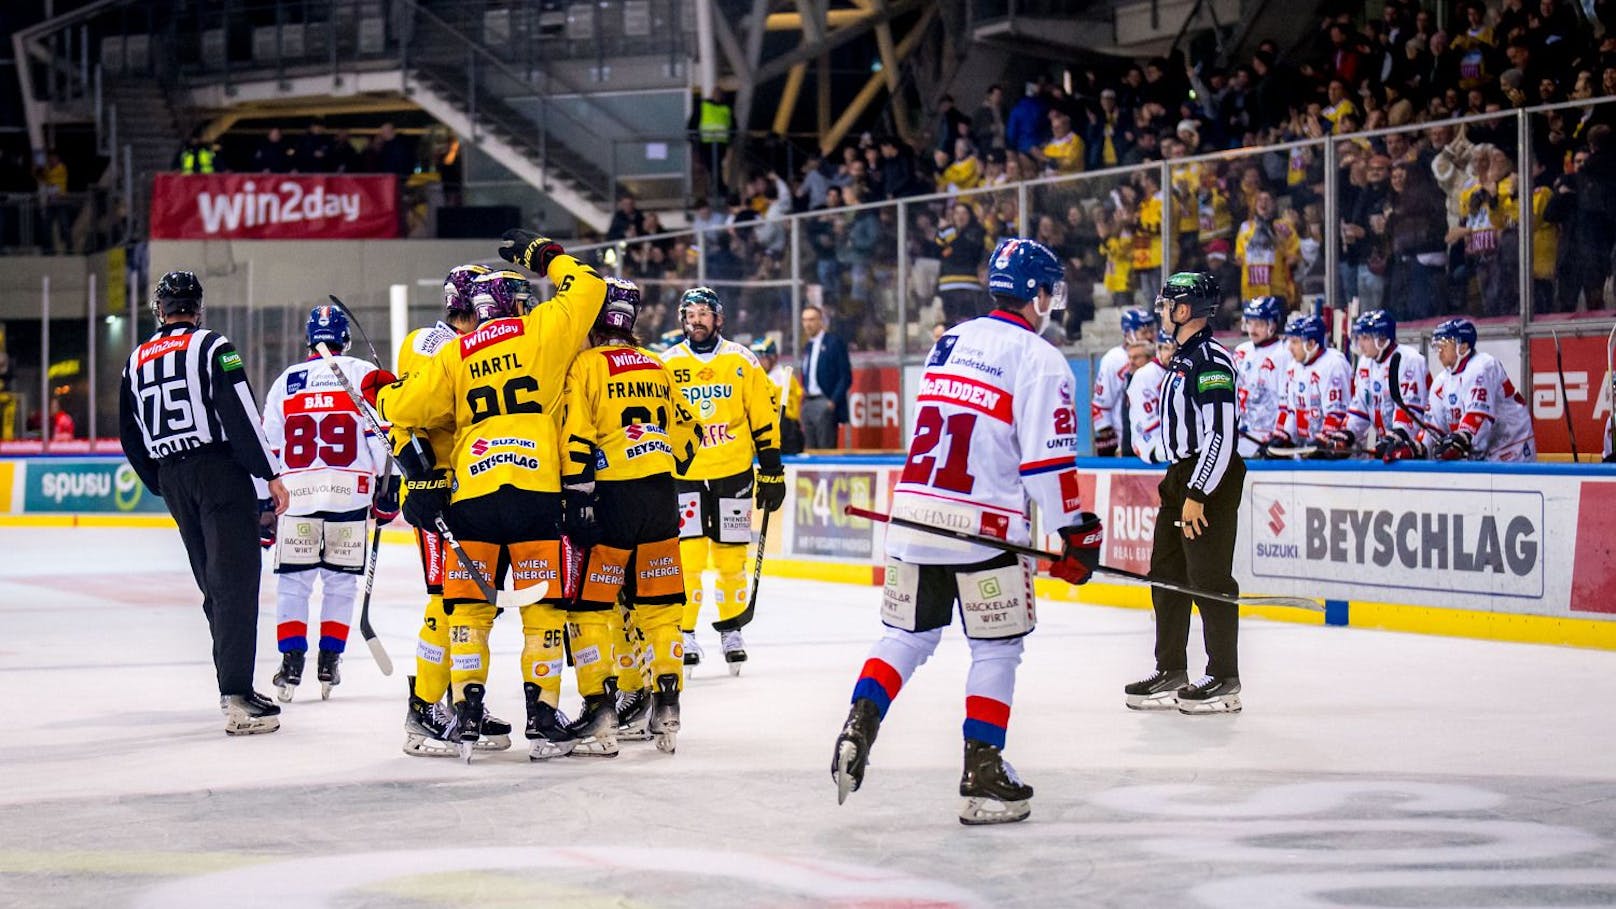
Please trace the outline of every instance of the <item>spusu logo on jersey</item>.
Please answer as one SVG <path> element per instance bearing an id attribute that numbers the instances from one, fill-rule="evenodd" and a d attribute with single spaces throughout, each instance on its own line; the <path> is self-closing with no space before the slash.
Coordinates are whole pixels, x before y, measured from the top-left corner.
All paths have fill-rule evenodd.
<path id="1" fill-rule="evenodd" d="M 494 343 L 524 334 L 524 325 L 521 319 L 506 318 L 487 321 L 469 334 L 460 338 L 462 357 L 468 356 Z"/>

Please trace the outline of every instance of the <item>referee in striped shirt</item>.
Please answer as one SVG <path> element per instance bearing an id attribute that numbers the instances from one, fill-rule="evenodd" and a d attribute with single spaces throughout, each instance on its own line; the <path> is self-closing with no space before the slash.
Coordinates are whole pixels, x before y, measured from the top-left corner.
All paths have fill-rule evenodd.
<path id="1" fill-rule="evenodd" d="M 1155 526 L 1150 575 L 1217 593 L 1239 594 L 1232 566 L 1245 467 L 1237 449 L 1235 366 L 1230 352 L 1213 337 L 1208 321 L 1222 303 L 1217 279 L 1206 273 L 1180 272 L 1168 278 L 1155 304 L 1165 326 L 1173 331 L 1179 348 L 1167 367 L 1161 391 L 1162 444 L 1169 466 L 1159 488 L 1161 503 Z M 1241 709 L 1237 650 L 1239 609 L 1231 603 L 1196 601 L 1184 594 L 1153 587 L 1156 671 L 1148 678 L 1126 686 L 1127 706 L 1136 709 L 1176 709 L 1187 714 L 1237 712 Z M 1201 612 L 1207 661 L 1206 674 L 1191 684 L 1187 675 L 1187 648 L 1192 602 Z"/>
<path id="2" fill-rule="evenodd" d="M 253 690 L 260 578 L 260 509 L 252 477 L 266 481 L 274 514 L 285 512 L 289 494 L 278 477 L 279 461 L 267 442 L 239 352 L 222 334 L 201 327 L 203 289 L 193 273 L 178 270 L 162 276 L 151 303 L 161 327 L 132 353 L 124 371 L 120 393 L 120 438 L 125 455 L 143 483 L 166 503 L 183 539 L 213 640 L 212 652 L 227 735 L 270 733 L 279 728 L 278 707 Z"/>

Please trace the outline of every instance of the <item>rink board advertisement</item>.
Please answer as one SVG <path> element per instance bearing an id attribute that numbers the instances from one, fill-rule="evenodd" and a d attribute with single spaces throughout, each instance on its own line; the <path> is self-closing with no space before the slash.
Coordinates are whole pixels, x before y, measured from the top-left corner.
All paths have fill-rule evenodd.
<path id="1" fill-rule="evenodd" d="M 167 513 L 163 501 L 144 486 L 128 463 L 121 458 L 43 458 L 11 462 L 19 468 L 13 482 L 13 501 L 26 513 Z"/>
<path id="2" fill-rule="evenodd" d="M 1541 453 L 1570 454 L 1573 431 L 1578 450 L 1584 458 L 1601 453 L 1606 421 L 1611 412 L 1610 375 L 1607 366 L 1607 336 L 1563 336 L 1558 339 L 1564 378 L 1563 394 L 1554 338 L 1534 337 L 1529 340 L 1532 369 L 1529 397 L 1537 446 Z M 1566 416 L 1570 411 L 1571 425 L 1568 431 Z"/>

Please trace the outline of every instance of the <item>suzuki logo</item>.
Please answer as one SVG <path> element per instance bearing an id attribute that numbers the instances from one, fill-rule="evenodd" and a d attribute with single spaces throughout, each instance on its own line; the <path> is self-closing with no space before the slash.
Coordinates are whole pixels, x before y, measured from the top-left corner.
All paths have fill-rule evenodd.
<path id="1" fill-rule="evenodd" d="M 490 447 L 488 442 L 483 439 L 477 439 L 470 448 L 470 453 L 475 457 L 480 457 L 486 453 Z"/>
<path id="2" fill-rule="evenodd" d="M 1268 513 L 1271 519 L 1267 526 L 1276 537 L 1283 531 L 1286 525 L 1282 518 L 1286 512 L 1280 503 L 1276 500 L 1268 509 Z"/>

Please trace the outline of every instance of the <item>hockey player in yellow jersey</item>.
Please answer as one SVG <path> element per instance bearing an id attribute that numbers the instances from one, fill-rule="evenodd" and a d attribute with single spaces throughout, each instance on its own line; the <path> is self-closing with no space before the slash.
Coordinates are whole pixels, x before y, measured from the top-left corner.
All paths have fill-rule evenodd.
<path id="1" fill-rule="evenodd" d="M 723 308 L 717 295 L 711 288 L 697 287 L 683 293 L 678 312 L 686 337 L 662 356 L 702 429 L 702 443 L 691 466 L 679 473 L 680 538 L 687 601 L 682 622 L 686 665 L 697 665 L 702 654 L 693 632 L 703 604 L 702 574 L 710 560 L 719 577 L 714 592 L 722 648 L 732 675 L 747 658 L 740 630 L 751 620 L 745 567 L 755 486 L 756 505 L 768 512 L 778 509 L 784 501 L 784 473 L 780 455 L 775 387 L 748 348 L 722 338 Z M 754 479 L 754 457 L 758 466 Z"/>
<path id="2" fill-rule="evenodd" d="M 805 393 L 801 382 L 791 366 L 780 362 L 777 343 L 771 338 L 764 338 L 753 342 L 750 348 L 759 361 L 760 365 L 775 386 L 780 409 L 779 446 L 782 454 L 800 454 L 804 448 L 804 439 L 801 424 L 802 401 Z"/>
<path id="3" fill-rule="evenodd" d="M 589 338 L 590 348 L 577 355 L 568 376 L 564 398 L 564 527 L 570 542 L 586 550 L 582 582 L 569 616 L 574 628 L 615 625 L 620 594 L 633 640 L 624 638 L 620 625 L 610 637 L 619 648 L 616 678 L 619 732 L 638 739 L 643 728 L 656 737 L 660 749 L 672 753 L 678 731 L 683 652 L 679 626 L 686 597 L 681 570 L 675 472 L 696 457 L 699 428 L 681 398 L 675 398 L 673 378 L 662 362 L 638 346 L 633 329 L 641 294 L 635 284 L 609 277 L 606 303 Z M 589 691 L 606 679 L 606 654 L 588 654 L 592 676 L 585 681 L 585 651 L 573 646 L 582 688 Z M 647 698 L 639 659 L 631 645 L 642 636 L 655 689 Z"/>
<path id="4" fill-rule="evenodd" d="M 604 302 L 605 284 L 591 268 L 566 255 L 556 242 L 523 230 L 507 231 L 501 257 L 547 276 L 557 289 L 555 298 L 525 313 L 532 291 L 522 274 L 504 270 L 481 276 L 473 283 L 473 305 L 479 326 L 443 348 L 410 377 L 376 392 L 380 413 L 398 430 L 417 433 L 453 430 L 446 468 L 429 463 L 408 471 L 413 478 L 426 470 L 426 478 L 409 489 L 417 513 L 443 511 L 472 564 L 464 565 L 450 553 L 442 593 L 450 627 L 451 685 L 455 714 L 447 736 L 468 760 L 481 726 L 488 673 L 488 636 L 498 609 L 484 599 L 471 570 L 500 585 L 508 571 L 518 591 L 549 582 L 546 599 L 521 609 L 524 637 L 522 660 L 530 756 L 537 760 L 569 753 L 577 743 L 558 710 L 566 599 L 561 542 L 560 407 L 565 375 Z M 615 713 L 608 705 L 602 716 L 601 749 L 615 751 Z M 580 647 L 610 647 L 610 642 L 573 641 Z M 430 460 L 444 460 L 444 453 L 433 451 Z"/>

